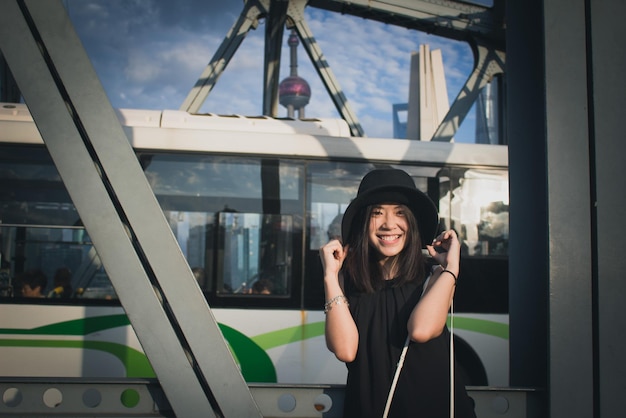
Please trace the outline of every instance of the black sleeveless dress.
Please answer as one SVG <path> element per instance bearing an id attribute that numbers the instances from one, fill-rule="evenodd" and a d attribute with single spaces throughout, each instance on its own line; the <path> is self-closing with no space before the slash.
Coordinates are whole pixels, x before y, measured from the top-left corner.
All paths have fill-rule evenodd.
<path id="1" fill-rule="evenodd" d="M 347 363 L 348 373 L 345 396 L 344 418 L 378 418 L 382 417 L 394 374 L 407 334 L 406 324 L 413 309 L 421 297 L 422 283 L 409 282 L 399 287 L 393 287 L 395 280 L 387 281 L 384 288 L 374 293 L 358 293 L 346 279 L 346 295 L 350 303 L 350 310 L 359 330 L 359 342 L 357 356 L 353 362 Z M 417 417 L 432 418 L 449 418 L 450 376 L 449 340 L 450 335 L 446 327 L 441 335 L 425 343 L 410 343 L 388 416 L 395 418 Z M 475 418 L 473 401 L 467 394 L 460 374 L 455 372 L 455 418 Z"/>

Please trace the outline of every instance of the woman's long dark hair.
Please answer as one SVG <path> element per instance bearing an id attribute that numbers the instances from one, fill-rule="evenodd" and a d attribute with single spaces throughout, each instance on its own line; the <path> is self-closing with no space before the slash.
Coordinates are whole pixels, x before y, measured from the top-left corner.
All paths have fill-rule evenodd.
<path id="1" fill-rule="evenodd" d="M 373 209 L 380 205 L 371 205 L 358 212 L 353 220 L 352 231 L 351 235 L 348 239 L 349 250 L 343 265 L 344 275 L 348 277 L 359 292 L 371 293 L 383 287 L 385 283 L 382 268 L 377 259 L 377 253 L 369 243 L 369 225 Z M 419 282 L 424 281 L 426 268 L 426 258 L 421 252 L 422 245 L 417 222 L 413 213 L 408 207 L 401 205 L 406 217 L 408 226 L 408 239 L 403 250 L 390 261 L 397 266 L 397 272 L 395 286 L 399 286 L 409 281 L 417 280 Z"/>

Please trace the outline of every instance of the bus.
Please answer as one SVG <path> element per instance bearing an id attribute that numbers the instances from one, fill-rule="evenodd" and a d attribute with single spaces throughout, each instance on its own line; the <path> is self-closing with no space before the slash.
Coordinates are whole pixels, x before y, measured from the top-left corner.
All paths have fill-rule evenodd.
<path id="1" fill-rule="evenodd" d="M 347 369 L 324 345 L 324 296 L 319 247 L 338 234 L 342 213 L 355 195 L 362 176 L 375 167 L 395 167 L 407 171 L 421 189 L 439 206 L 441 228 L 455 228 L 462 242 L 461 270 L 454 302 L 455 355 L 470 386 L 508 387 L 509 352 L 508 335 L 508 157 L 506 146 L 352 137 L 345 121 L 334 119 L 297 120 L 233 115 L 193 114 L 181 111 L 117 109 L 117 115 L 147 179 L 213 313 L 245 380 L 251 383 L 306 384 L 345 384 Z M 24 104 L 2 103 L 0 109 L 0 368 L 4 377 L 154 378 L 155 374 L 99 258 L 29 112 Z M 46 276 L 45 297 L 27 299 L 21 292 L 22 275 L 36 271 Z M 64 271 L 70 293 L 61 297 L 56 276 Z"/>

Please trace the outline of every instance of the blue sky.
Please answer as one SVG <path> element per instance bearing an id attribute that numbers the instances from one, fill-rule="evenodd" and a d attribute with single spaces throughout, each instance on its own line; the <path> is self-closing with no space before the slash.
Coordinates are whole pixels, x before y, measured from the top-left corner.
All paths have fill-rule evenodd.
<path id="1" fill-rule="evenodd" d="M 70 17 L 113 106 L 117 108 L 162 109 L 178 109 L 243 9 L 243 0 L 64 0 Z M 419 50 L 420 44 L 428 44 L 432 50 L 441 48 L 449 99 L 451 104 L 471 71 L 474 59 L 469 45 L 399 27 L 307 7 L 305 11 L 306 21 L 367 136 L 388 138 L 393 136 L 392 104 L 406 102 L 408 98 L 409 70 L 411 52 Z M 257 29 L 250 32 L 203 105 L 200 111 L 221 114 L 261 115 L 262 111 L 264 20 Z M 298 74 L 310 83 L 312 96 L 306 110 L 306 117 L 339 117 L 303 48 L 298 48 Z M 471 111 L 455 138 L 457 142 L 473 142 L 474 116 Z M 285 34 L 280 76 L 281 80 L 289 75 L 289 53 Z M 286 117 L 286 110 L 281 105 L 278 115 Z"/>

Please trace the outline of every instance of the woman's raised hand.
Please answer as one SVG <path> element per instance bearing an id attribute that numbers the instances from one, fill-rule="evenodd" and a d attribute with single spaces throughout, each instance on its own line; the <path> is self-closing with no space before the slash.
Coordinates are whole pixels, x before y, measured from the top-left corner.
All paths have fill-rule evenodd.
<path id="1" fill-rule="evenodd" d="M 438 263 L 446 268 L 451 267 L 458 271 L 458 268 L 460 260 L 460 244 L 456 232 L 453 230 L 446 230 L 436 237 L 431 245 L 427 245 L 427 249 L 429 253 Z"/>
<path id="2" fill-rule="evenodd" d="M 329 242 L 320 248 L 320 255 L 325 277 L 329 274 L 337 275 L 338 274 L 347 253 L 348 246 L 343 247 L 339 240 L 335 239 Z"/>

